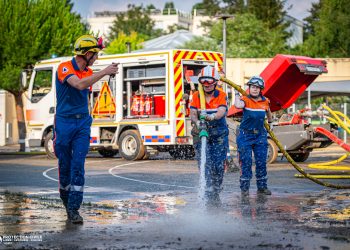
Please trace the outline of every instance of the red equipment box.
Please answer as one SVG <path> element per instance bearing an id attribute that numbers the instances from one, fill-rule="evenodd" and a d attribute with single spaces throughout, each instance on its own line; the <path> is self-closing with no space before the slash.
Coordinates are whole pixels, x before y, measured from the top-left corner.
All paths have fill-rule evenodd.
<path id="1" fill-rule="evenodd" d="M 318 75 L 328 72 L 325 60 L 301 56 L 287 55 L 277 54 L 260 75 L 265 81 L 265 88 L 263 91 L 263 95 L 270 99 L 271 107 L 272 112 L 287 108 L 293 104 L 296 100 L 317 77 Z M 238 110 L 231 107 L 228 113 L 228 116 L 237 115 Z"/>
<path id="2" fill-rule="evenodd" d="M 292 105 L 296 100 L 317 77 L 318 75 L 328 72 L 326 66 L 326 61 L 302 56 L 285 55 L 277 54 L 260 75 L 265 81 L 265 88 L 263 91 L 263 95 L 269 98 L 271 103 L 271 112 L 276 111 L 281 109 L 285 109 Z"/>
<path id="3" fill-rule="evenodd" d="M 154 95 L 154 115 L 160 116 L 161 117 L 165 117 L 165 96 L 163 95 Z"/>

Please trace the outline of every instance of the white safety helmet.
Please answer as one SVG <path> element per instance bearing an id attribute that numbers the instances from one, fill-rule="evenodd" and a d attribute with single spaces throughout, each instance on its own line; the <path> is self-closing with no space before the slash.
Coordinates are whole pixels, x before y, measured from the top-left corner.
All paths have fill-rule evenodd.
<path id="1" fill-rule="evenodd" d="M 215 68 L 215 67 L 209 65 L 205 67 L 201 69 L 201 71 L 198 78 L 199 83 L 203 84 L 204 85 L 209 85 L 216 84 L 217 82 L 220 78 L 220 76 L 218 72 Z"/>

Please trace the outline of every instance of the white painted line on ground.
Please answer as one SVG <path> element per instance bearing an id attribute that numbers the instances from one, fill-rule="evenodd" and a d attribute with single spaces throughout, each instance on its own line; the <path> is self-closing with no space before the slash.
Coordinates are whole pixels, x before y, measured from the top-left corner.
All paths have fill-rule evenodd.
<path id="1" fill-rule="evenodd" d="M 58 190 L 56 191 L 51 190 L 53 191 L 48 190 L 50 191 L 46 191 L 32 192 L 24 192 L 28 195 L 36 195 L 51 194 L 57 194 L 59 193 Z"/>
<path id="2" fill-rule="evenodd" d="M 47 171 L 48 172 L 52 170 L 59 168 L 57 167 L 53 167 L 55 168 L 51 168 L 43 172 L 43 176 L 51 180 L 58 182 L 58 180 L 47 175 Z"/>
<path id="3" fill-rule="evenodd" d="M 114 170 L 121 167 L 131 165 L 140 164 L 150 162 L 148 161 L 144 161 L 142 162 L 135 162 L 118 165 L 114 167 L 110 168 L 108 172 L 113 176 L 118 178 L 131 181 L 148 184 L 164 186 L 175 187 L 185 188 L 192 189 L 197 188 L 195 187 L 185 186 L 179 185 L 167 184 L 155 182 L 151 182 L 135 179 L 121 176 L 113 173 L 113 169 Z"/>
<path id="4" fill-rule="evenodd" d="M 57 167 L 52 167 L 54 168 L 47 169 L 47 170 L 43 172 L 43 176 L 47 178 L 56 182 L 58 182 L 58 180 L 47 175 L 48 172 L 52 170 L 59 168 Z M 89 163 L 104 162 L 113 160 L 115 159 L 108 159 L 110 160 L 106 160 L 92 161 L 86 162 L 86 164 Z M 85 187 L 87 187 L 86 185 Z"/>

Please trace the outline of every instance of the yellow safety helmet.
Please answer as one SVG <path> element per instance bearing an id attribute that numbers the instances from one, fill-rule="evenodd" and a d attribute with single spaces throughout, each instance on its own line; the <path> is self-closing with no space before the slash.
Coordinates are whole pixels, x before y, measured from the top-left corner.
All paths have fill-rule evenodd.
<path id="1" fill-rule="evenodd" d="M 98 53 L 96 52 L 98 52 L 104 48 L 102 38 L 95 38 L 94 36 L 90 35 L 83 35 L 77 39 L 74 45 L 74 49 L 73 53 L 76 55 L 84 55 L 89 51 Z"/>

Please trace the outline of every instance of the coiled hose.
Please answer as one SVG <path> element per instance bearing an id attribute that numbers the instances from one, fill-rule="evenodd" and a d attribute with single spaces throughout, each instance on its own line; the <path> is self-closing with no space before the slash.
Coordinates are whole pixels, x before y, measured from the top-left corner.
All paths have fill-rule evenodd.
<path id="1" fill-rule="evenodd" d="M 265 120 L 264 125 L 269 134 L 271 138 L 276 144 L 280 151 L 298 172 L 306 178 L 320 185 L 327 187 L 338 189 L 350 189 L 350 185 L 340 185 L 322 181 L 308 173 L 305 172 L 291 157 L 288 153 L 283 147 L 272 131 L 271 131 L 269 126 L 267 122 Z M 247 93 L 238 85 L 234 83 L 228 79 L 221 76 L 220 80 L 226 83 L 232 87 L 243 95 L 247 95 Z"/>

